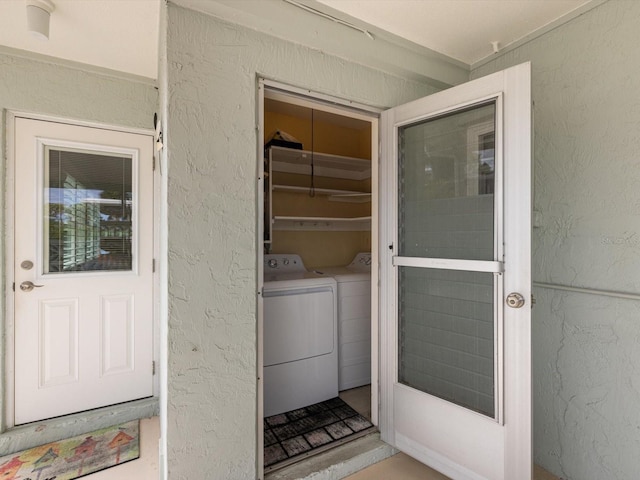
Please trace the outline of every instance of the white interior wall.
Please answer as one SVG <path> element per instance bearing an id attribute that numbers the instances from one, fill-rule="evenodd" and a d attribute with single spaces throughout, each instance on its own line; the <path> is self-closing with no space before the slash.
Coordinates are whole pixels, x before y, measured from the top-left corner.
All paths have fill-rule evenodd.
<path id="1" fill-rule="evenodd" d="M 435 92 L 434 87 L 382 72 L 299 45 L 169 4 L 168 21 L 168 119 L 167 132 L 169 180 L 169 317 L 167 454 L 169 478 L 253 478 L 256 464 L 256 297 L 257 201 L 261 201 L 256 192 L 257 146 L 257 79 L 259 75 L 290 84 L 372 105 L 395 105 Z M 345 28 L 344 41 L 348 41 L 352 31 Z"/>
<path id="2" fill-rule="evenodd" d="M 525 61 L 531 61 L 534 107 L 535 209 L 539 214 L 539 227 L 533 229 L 533 280 L 538 282 L 640 294 L 640 160 L 638 154 L 640 143 L 640 51 L 637 47 L 640 3 L 633 0 L 609 1 L 560 27 L 473 70 L 473 79 Z M 534 287 L 537 303 L 533 311 L 534 440 L 535 462 L 566 480 L 627 480 L 638 476 L 640 388 L 640 321 L 640 301 L 573 292 Z"/>

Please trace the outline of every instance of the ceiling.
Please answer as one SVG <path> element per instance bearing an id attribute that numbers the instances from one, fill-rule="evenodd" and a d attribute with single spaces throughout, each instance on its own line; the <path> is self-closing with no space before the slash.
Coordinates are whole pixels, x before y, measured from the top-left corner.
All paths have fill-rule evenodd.
<path id="1" fill-rule="evenodd" d="M 316 0 L 320 3 L 401 37 L 470 65 L 494 53 L 491 42 L 497 42 L 500 49 L 526 36 L 589 2 L 589 0 Z"/>
<path id="2" fill-rule="evenodd" d="M 48 41 L 35 38 L 26 30 L 26 11 L 25 0 L 0 0 L 0 45 L 12 48 L 123 72 L 153 79 L 157 78 L 160 0 L 52 0 L 55 6 L 50 22 L 50 37 Z"/>
<path id="3" fill-rule="evenodd" d="M 366 29 L 371 26 L 373 31 L 385 31 L 469 65 L 473 64 L 493 54 L 492 41 L 501 49 L 563 17 L 602 0 L 259 0 L 263 4 L 299 3 Z M 159 21 L 161 0 L 53 0 L 56 8 L 51 17 L 50 40 L 42 41 L 31 37 L 26 30 L 25 0 L 0 0 L 0 46 L 92 65 L 152 79 L 157 78 Z M 213 11 L 212 5 L 223 4 L 227 12 L 243 8 L 255 0 L 171 0 L 176 3 L 205 11 Z"/>

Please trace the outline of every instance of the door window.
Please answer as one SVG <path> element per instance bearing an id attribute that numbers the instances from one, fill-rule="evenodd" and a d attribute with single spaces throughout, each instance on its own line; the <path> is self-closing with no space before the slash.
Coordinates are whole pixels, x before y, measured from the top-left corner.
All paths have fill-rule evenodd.
<path id="1" fill-rule="evenodd" d="M 133 258 L 132 245 L 133 195 L 132 156 L 114 156 L 82 151 L 46 147 L 45 158 L 46 163 L 45 172 L 49 179 L 45 183 L 45 254 L 45 274 L 94 271 L 131 271 Z"/>
<path id="2" fill-rule="evenodd" d="M 494 245 L 494 185 L 495 101 L 398 128 L 398 239 L 400 256 L 465 260 L 497 260 Z M 398 382 L 492 417 L 495 413 L 494 296 L 494 277 L 493 273 L 399 267 L 398 277 L 399 341 Z M 481 137 L 469 134 L 487 124 L 492 130 L 483 132 Z"/>

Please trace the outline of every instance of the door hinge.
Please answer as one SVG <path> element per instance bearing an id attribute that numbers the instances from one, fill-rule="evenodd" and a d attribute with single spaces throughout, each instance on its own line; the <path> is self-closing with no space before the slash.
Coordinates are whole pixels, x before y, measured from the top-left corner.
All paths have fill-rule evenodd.
<path id="1" fill-rule="evenodd" d="M 13 292 L 15 292 L 15 282 L 13 282 L 12 287 Z"/>
<path id="2" fill-rule="evenodd" d="M 153 162 L 151 163 L 153 163 L 152 168 L 154 172 L 156 169 L 156 157 L 154 154 L 153 158 Z"/>
<path id="3" fill-rule="evenodd" d="M 155 259 L 152 259 L 152 273 L 155 273 L 156 269 L 156 263 Z"/>
<path id="4" fill-rule="evenodd" d="M 155 375 L 156 373 L 156 362 L 154 361 L 152 361 L 152 375 Z"/>

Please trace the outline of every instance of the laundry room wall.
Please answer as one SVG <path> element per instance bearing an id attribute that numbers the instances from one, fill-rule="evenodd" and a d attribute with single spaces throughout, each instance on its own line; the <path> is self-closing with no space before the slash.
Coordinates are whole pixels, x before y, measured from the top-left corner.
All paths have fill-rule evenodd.
<path id="1" fill-rule="evenodd" d="M 256 188 L 257 162 L 257 79 L 258 75 L 371 105 L 393 106 L 437 91 L 429 84 L 403 78 L 202 14 L 169 3 L 167 49 L 168 106 L 167 143 L 169 154 L 169 316 L 167 461 L 170 479 L 215 478 L 255 478 L 257 417 L 256 366 L 256 296 L 257 220 L 257 201 L 263 201 Z"/>
<path id="2" fill-rule="evenodd" d="M 637 417 L 640 410 L 640 301 L 606 296 L 597 291 L 640 293 L 640 105 L 640 50 L 637 45 L 640 20 L 640 2 L 617 0 L 604 3 L 565 24 L 473 69 L 473 78 L 531 60 L 534 109 L 535 209 L 537 220 L 533 230 L 533 273 L 535 282 L 597 290 L 571 292 L 533 285 L 536 303 L 533 314 L 534 443 L 535 461 L 564 480 L 626 480 L 638 477 L 640 442 Z"/>
<path id="3" fill-rule="evenodd" d="M 326 112 L 266 99 L 264 117 L 265 142 L 269 140 L 273 132 L 282 131 L 294 136 L 302 145 L 304 150 L 335 155 L 371 160 L 371 122 L 351 119 Z M 273 229 L 270 253 L 294 253 L 300 255 L 306 267 L 310 269 L 348 264 L 358 252 L 369 252 L 371 248 L 371 231 L 327 231 L 319 230 L 303 231 L 281 230 Z M 273 191 L 272 206 L 274 215 L 313 217 L 365 217 L 371 215 L 371 202 L 353 203 L 337 202 L 324 195 L 316 195 L 311 192 L 311 176 L 273 171 L 271 180 L 275 184 L 309 187 L 308 195 L 283 191 Z M 314 188 L 342 189 L 352 191 L 371 192 L 371 179 L 353 180 L 315 175 L 313 181 Z"/>

